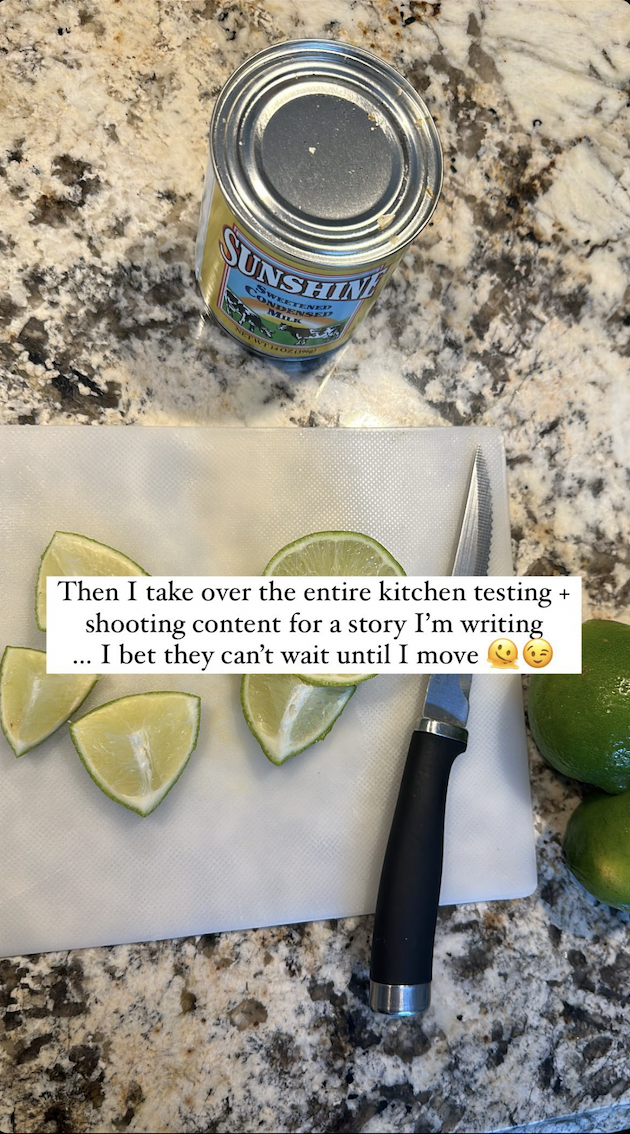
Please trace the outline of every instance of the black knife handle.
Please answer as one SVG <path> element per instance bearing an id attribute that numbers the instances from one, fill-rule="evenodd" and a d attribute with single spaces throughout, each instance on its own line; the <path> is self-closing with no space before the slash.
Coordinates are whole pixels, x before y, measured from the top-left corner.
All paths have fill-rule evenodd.
<path id="1" fill-rule="evenodd" d="M 466 748 L 468 736 L 465 729 L 423 719 L 419 730 L 412 735 L 382 869 L 375 916 L 370 973 L 370 1004 L 375 1010 L 395 1015 L 411 1015 L 424 1010 L 429 1005 L 433 949 L 442 872 L 445 810 L 449 776 L 453 762 Z"/>

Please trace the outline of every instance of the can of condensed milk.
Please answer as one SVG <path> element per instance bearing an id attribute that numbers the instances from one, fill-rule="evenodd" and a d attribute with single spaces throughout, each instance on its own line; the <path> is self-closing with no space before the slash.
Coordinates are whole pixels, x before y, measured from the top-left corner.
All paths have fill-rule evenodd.
<path id="1" fill-rule="evenodd" d="M 418 92 L 395 69 L 365 49 L 333 41 L 301 40 L 278 44 L 257 53 L 232 74 L 217 99 L 210 127 L 210 151 L 196 247 L 196 273 L 205 303 L 216 321 L 247 348 L 263 355 L 287 359 L 313 358 L 347 342 L 380 292 L 408 245 L 428 222 L 436 206 L 442 182 L 442 154 L 435 124 Z"/>

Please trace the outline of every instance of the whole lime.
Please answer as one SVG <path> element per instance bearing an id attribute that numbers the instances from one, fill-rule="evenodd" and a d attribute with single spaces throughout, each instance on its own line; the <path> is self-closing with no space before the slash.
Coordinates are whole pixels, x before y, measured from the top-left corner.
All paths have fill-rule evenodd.
<path id="1" fill-rule="evenodd" d="M 554 768 L 566 775 L 616 794 L 630 788 L 630 626 L 616 621 L 591 620 L 584 623 L 582 629 L 582 655 L 583 670 L 581 674 L 536 674 L 531 677 L 528 716 L 533 737 L 541 753 Z"/>
<path id="2" fill-rule="evenodd" d="M 630 911 L 630 790 L 613 797 L 598 792 L 585 799 L 571 815 L 563 842 L 563 850 L 570 869 L 581 884 L 597 899 L 618 909 Z"/>

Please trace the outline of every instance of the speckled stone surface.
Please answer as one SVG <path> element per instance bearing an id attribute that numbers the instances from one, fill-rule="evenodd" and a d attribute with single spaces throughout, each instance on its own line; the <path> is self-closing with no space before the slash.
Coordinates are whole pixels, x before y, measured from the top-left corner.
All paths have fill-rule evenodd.
<path id="1" fill-rule="evenodd" d="M 508 453 L 515 564 L 519 573 L 583 573 L 586 614 L 630 620 L 630 423 L 628 263 L 630 252 L 630 7 L 622 0 L 589 0 L 328 0 L 307 4 L 229 0 L 4 1 L 0 17 L 2 76 L 0 130 L 0 421 L 15 423 L 164 423 L 356 425 L 498 424 Z M 628 1126 L 630 1102 L 627 1020 L 630 986 L 627 916 L 599 905 L 571 882 L 560 857 L 561 834 L 579 793 L 545 767 L 531 748 L 541 886 L 527 901 L 442 909 L 437 935 L 434 1004 L 424 1018 L 408 1022 L 376 1018 L 365 1006 L 371 920 L 362 919 L 0 961 L 2 1009 L 0 1131 L 344 1131 L 619 1130 Z M 445 152 L 445 187 L 434 221 L 408 253 L 377 307 L 345 350 L 301 374 L 248 355 L 204 318 L 191 267 L 212 102 L 233 67 L 264 45 L 295 35 L 335 37 L 375 49 L 414 82 L 436 117 Z"/>

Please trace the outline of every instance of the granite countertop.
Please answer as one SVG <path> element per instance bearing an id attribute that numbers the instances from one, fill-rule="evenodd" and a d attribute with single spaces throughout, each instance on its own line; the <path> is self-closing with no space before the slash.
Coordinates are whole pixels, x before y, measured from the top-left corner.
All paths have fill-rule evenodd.
<path id="1" fill-rule="evenodd" d="M 0 32 L 3 66 L 0 165 L 0 365 L 0 421 L 11 423 L 499 426 L 507 446 L 515 568 L 520 573 L 581 573 L 585 584 L 585 614 L 630 620 L 630 425 L 628 259 L 630 252 L 630 6 L 618 1 L 558 0 L 346 0 L 296 5 L 284 0 L 77 0 L 4 2 Z M 376 1018 L 366 1007 L 370 918 L 0 960 L 2 1089 L 0 1131 L 341 1131 L 619 1130 L 630 1120 L 630 1081 L 625 1018 L 630 995 L 628 916 L 598 904 L 571 882 L 560 856 L 561 833 L 578 797 L 575 786 L 546 768 L 530 747 L 540 885 L 528 900 L 442 908 L 437 932 L 434 1005 L 422 1019 Z M 264 45 L 295 36 L 334 37 L 371 48 L 398 67 L 421 92 L 436 119 L 445 151 L 445 189 L 433 221 L 410 250 L 372 313 L 343 351 L 300 373 L 248 355 L 204 318 L 192 266 L 210 113 L 216 93 L 237 64 Z"/>

